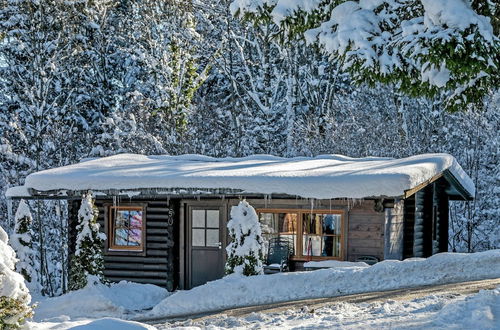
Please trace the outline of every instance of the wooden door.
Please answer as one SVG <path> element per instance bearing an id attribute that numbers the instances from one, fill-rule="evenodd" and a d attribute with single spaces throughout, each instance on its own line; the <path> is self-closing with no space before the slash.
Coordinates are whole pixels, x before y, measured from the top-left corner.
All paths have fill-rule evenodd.
<path id="1" fill-rule="evenodd" d="M 215 280 L 223 277 L 224 273 L 224 248 L 225 248 L 223 224 L 223 207 L 195 207 L 189 207 L 189 224 L 188 229 L 190 253 L 190 277 L 189 288 L 204 284 L 209 281 Z"/>

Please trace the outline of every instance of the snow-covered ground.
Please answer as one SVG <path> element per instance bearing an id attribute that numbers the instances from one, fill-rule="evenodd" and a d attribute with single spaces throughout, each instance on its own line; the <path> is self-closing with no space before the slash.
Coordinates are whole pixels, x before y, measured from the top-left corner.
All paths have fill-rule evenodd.
<path id="1" fill-rule="evenodd" d="M 127 329 L 144 328 L 139 324 L 122 321 L 119 319 L 128 319 L 151 308 L 170 295 L 168 291 L 155 285 L 143 284 L 122 281 L 122 282 L 108 286 L 101 284 L 90 284 L 80 290 L 71 292 L 62 296 L 52 298 L 32 297 L 37 305 L 34 318 L 30 325 L 36 329 L 64 329 L 83 325 L 95 320 L 100 319 L 97 323 L 88 324 L 88 329 L 102 329 L 106 328 Z"/>
<path id="2" fill-rule="evenodd" d="M 89 329 L 133 329 L 150 327 L 139 323 L 127 323 L 121 320 L 139 319 L 143 317 L 156 318 L 221 310 L 237 307 L 311 298 L 331 297 L 355 293 L 388 290 L 409 287 L 493 278 L 500 278 L 500 249 L 472 254 L 444 253 L 425 259 L 413 259 L 402 261 L 384 261 L 372 266 L 364 264 L 332 264 L 333 268 L 314 271 L 252 276 L 230 276 L 187 291 L 181 291 L 171 294 L 156 286 L 122 282 L 109 287 L 102 285 L 89 285 L 84 289 L 55 298 L 40 300 L 32 326 L 36 329 L 64 329 L 82 325 Z M 216 327 L 338 327 L 355 327 L 358 322 L 361 327 L 417 327 L 475 323 L 480 328 L 500 327 L 500 288 L 479 293 L 470 297 L 460 296 L 431 296 L 410 301 L 389 301 L 367 304 L 338 303 L 315 311 L 293 311 L 272 315 L 255 314 L 245 318 L 235 319 L 230 317 L 214 320 Z M 159 327 L 172 327 L 170 323 Z M 185 323 L 174 326 L 190 326 Z M 413 316 L 416 323 L 410 323 Z"/>
<path id="3" fill-rule="evenodd" d="M 189 321 L 156 325 L 158 329 L 176 328 L 180 329 L 187 328 L 192 329 L 209 327 L 213 329 L 235 328 L 244 329 L 334 329 L 338 328 L 347 329 L 475 329 L 500 329 L 500 287 L 493 290 L 485 290 L 473 295 L 457 295 L 453 294 L 431 295 L 416 299 L 399 301 L 393 300 L 369 303 L 335 303 L 315 310 L 307 307 L 296 309 L 291 309 L 281 312 L 268 314 L 260 313 L 254 313 L 244 317 L 234 317 L 222 316 L 215 318 L 210 318 L 197 322 Z"/>
<path id="4" fill-rule="evenodd" d="M 353 266 L 350 262 L 347 267 L 338 266 L 334 268 L 317 270 L 312 272 L 296 272 L 246 277 L 232 275 L 216 281 L 211 282 L 188 291 L 180 291 L 168 297 L 156 306 L 145 316 L 154 317 L 168 317 L 193 313 L 199 313 L 253 305 L 257 305 L 303 299 L 329 297 L 365 292 L 389 290 L 407 287 L 448 283 L 500 277 L 500 250 L 492 250 L 473 254 L 449 253 L 441 253 L 426 259 L 420 258 L 407 259 L 403 261 L 389 260 L 383 261 L 371 266 L 362 263 L 358 266 Z"/>

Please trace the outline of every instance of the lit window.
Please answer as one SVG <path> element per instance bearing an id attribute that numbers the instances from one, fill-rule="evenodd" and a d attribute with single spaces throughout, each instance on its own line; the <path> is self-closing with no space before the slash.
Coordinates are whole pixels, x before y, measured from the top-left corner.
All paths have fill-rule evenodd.
<path id="1" fill-rule="evenodd" d="M 136 207 L 121 206 L 117 207 L 110 207 L 110 218 L 109 249 L 114 250 L 143 251 L 144 245 L 144 211 L 143 207 Z"/>
<path id="2" fill-rule="evenodd" d="M 279 237 L 288 239 L 294 243 L 295 258 L 301 260 L 342 259 L 343 255 L 343 212 L 334 210 L 316 210 L 313 212 L 304 209 L 262 209 L 258 210 L 265 247 L 267 248 L 269 240 L 274 237 Z"/>

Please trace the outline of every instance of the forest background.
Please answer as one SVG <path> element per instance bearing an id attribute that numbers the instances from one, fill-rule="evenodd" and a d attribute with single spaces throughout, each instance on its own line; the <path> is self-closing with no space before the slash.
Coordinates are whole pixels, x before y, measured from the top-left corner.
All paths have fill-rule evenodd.
<path id="1" fill-rule="evenodd" d="M 77 162 L 84 158 L 106 156 L 119 153 L 166 154 L 196 153 L 217 157 L 269 154 L 287 157 L 332 153 L 356 157 L 372 156 L 403 157 L 421 153 L 444 152 L 454 155 L 476 184 L 477 196 L 472 202 L 452 202 L 450 214 L 450 251 L 478 251 L 500 247 L 500 208 L 499 121 L 500 93 L 493 87 L 480 105 L 470 104 L 454 112 L 445 110 L 439 97 L 409 97 L 390 84 L 355 84 L 350 74 L 341 69 L 341 63 L 300 38 L 282 39 L 280 27 L 273 20 L 246 21 L 234 16 L 227 0 L 201 1 L 112 0 L 93 1 L 21 0 L 16 1 L 2 0 L 0 12 L 0 126 L 0 225 L 11 231 L 17 202 L 6 199 L 4 192 L 10 187 L 22 185 L 25 177 L 32 172 Z M 66 291 L 66 208 L 63 201 L 31 202 L 30 207 L 34 215 L 34 247 L 40 250 L 44 268 L 40 275 L 44 293 L 54 295 Z M 475 10 L 491 18 L 498 17 L 498 8 L 489 6 L 489 1 L 472 1 Z M 498 36 L 498 19 L 492 24 Z"/>

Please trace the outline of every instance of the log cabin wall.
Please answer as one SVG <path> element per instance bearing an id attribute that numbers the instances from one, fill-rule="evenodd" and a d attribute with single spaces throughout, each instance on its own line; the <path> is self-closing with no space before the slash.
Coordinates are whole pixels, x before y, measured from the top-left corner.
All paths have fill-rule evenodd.
<path id="1" fill-rule="evenodd" d="M 438 193 L 437 208 L 437 215 L 439 227 L 438 234 L 438 252 L 448 252 L 449 228 L 449 196 L 445 192 L 445 186 L 441 184 L 438 187 L 439 195 Z"/>
<path id="2" fill-rule="evenodd" d="M 439 179 L 406 199 L 404 202 L 404 229 L 403 258 L 416 257 L 427 257 L 440 252 L 446 252 L 448 248 L 449 202 L 449 197 L 446 192 L 447 186 L 447 182 L 443 179 Z"/>
<path id="3" fill-rule="evenodd" d="M 403 259 L 415 256 L 413 251 L 414 251 L 413 247 L 414 243 L 415 219 L 415 195 L 412 195 L 404 200 L 404 214 L 403 237 Z"/>
<path id="4" fill-rule="evenodd" d="M 375 200 L 361 200 L 353 203 L 352 207 L 349 208 L 347 219 L 348 232 L 347 243 L 347 260 L 354 261 L 361 256 L 375 256 L 380 260 L 384 260 L 384 231 L 385 215 L 383 210 L 375 211 Z"/>
<path id="5" fill-rule="evenodd" d="M 175 221 L 178 211 L 175 201 L 159 200 L 127 200 L 120 202 L 116 205 L 130 205 L 145 204 L 146 222 L 146 234 L 145 251 L 140 253 L 123 251 L 117 252 L 104 251 L 105 270 L 104 274 L 107 279 L 114 282 L 126 280 L 142 283 L 154 284 L 173 290 L 178 282 L 178 264 L 178 241 L 175 234 L 178 230 L 178 221 Z M 70 227 L 69 231 L 70 255 L 74 252 L 76 233 L 76 224 L 77 214 L 80 203 L 78 200 L 70 205 Z M 113 205 L 112 200 L 97 199 L 95 205 L 99 211 L 98 222 L 103 233 L 107 227 L 107 205 Z M 170 224 L 168 217 L 169 208 L 174 208 L 174 222 Z M 109 242 L 104 242 L 106 248 Z"/>

